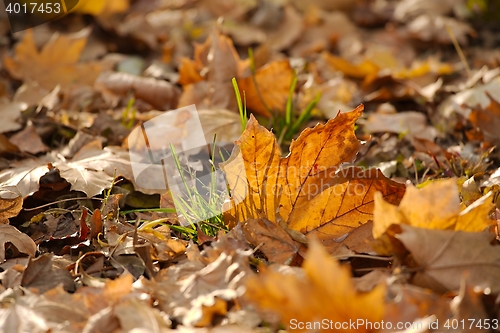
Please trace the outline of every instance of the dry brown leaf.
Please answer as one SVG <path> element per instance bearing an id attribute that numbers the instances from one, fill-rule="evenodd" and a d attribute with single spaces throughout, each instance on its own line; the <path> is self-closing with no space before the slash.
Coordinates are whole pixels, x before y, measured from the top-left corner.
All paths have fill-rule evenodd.
<path id="1" fill-rule="evenodd" d="M 11 142 L 10 141 L 5 135 L 0 133 L 0 152 L 1 154 L 5 153 L 9 153 L 20 152 L 19 148 Z"/>
<path id="2" fill-rule="evenodd" d="M 384 305 L 385 289 L 384 285 L 379 285 L 368 293 L 361 293 L 357 292 L 352 281 L 349 268 L 340 266 L 338 262 L 330 256 L 318 241 L 313 241 L 308 251 L 300 274 L 285 274 L 263 267 L 258 275 L 249 278 L 246 285 L 247 290 L 245 296 L 255 304 L 262 311 L 270 311 L 276 313 L 280 316 L 281 321 L 288 329 L 300 332 L 315 331 L 314 327 L 305 327 L 305 323 L 320 323 L 324 320 L 332 322 L 331 326 L 322 327 L 322 332 L 336 332 L 340 330 L 333 325 L 337 323 L 344 323 L 362 318 L 371 322 L 377 322 L 381 320 L 384 312 Z M 365 326 L 361 325 L 355 329 L 344 328 L 343 332 L 373 332 Z M 297 322 L 301 322 L 304 326 L 298 328 Z"/>
<path id="3" fill-rule="evenodd" d="M 0 223 L 5 224 L 9 224 L 9 218 L 17 216 L 21 210 L 23 205 L 23 198 L 19 196 L 16 192 L 2 190 L 0 196 Z"/>
<path id="4" fill-rule="evenodd" d="M 383 199 L 381 194 L 375 194 L 375 202 L 373 236 L 378 239 L 393 224 L 404 224 L 412 226 L 430 229 L 451 230 L 458 230 L 470 232 L 481 232 L 493 224 L 493 221 L 487 216 L 494 206 L 491 194 L 487 194 L 461 212 L 458 188 L 455 179 L 443 179 L 429 184 L 420 190 L 411 185 L 409 185 L 398 207 L 388 203 Z"/>
<path id="5" fill-rule="evenodd" d="M 0 189 L 16 193 L 24 198 L 39 190 L 39 179 L 49 171 L 48 163 L 59 170 L 60 176 L 72 184 L 72 190 L 81 191 L 90 196 L 95 196 L 111 186 L 115 172 L 117 177 L 123 177 L 129 180 L 134 184 L 134 188 L 147 194 L 162 193 L 167 190 L 157 183 L 160 188 L 154 187 L 156 179 L 150 175 L 151 170 L 146 169 L 151 165 L 145 165 L 143 174 L 144 180 L 154 184 L 146 188 L 142 188 L 139 184 L 134 177 L 130 163 L 129 152 L 121 147 L 109 146 L 103 149 L 101 141 L 97 140 L 84 146 L 70 161 L 62 160 L 52 155 L 48 155 L 39 160 L 29 160 L 21 161 L 16 167 L 0 171 Z M 153 175 L 158 174 L 153 171 Z"/>
<path id="6" fill-rule="evenodd" d="M 500 247 L 491 245 L 495 234 L 486 232 L 480 233 L 472 233 L 460 231 L 440 230 L 433 230 L 417 228 L 406 225 L 401 225 L 402 233 L 395 235 L 410 252 L 418 267 L 412 280 L 414 284 L 440 292 L 449 291 L 456 291 L 460 290 L 461 279 L 465 278 L 467 282 L 473 286 L 478 286 L 484 289 L 489 288 L 493 294 L 500 292 L 500 254 Z"/>
<path id="7" fill-rule="evenodd" d="M 32 239 L 28 236 L 20 231 L 16 228 L 10 225 L 0 224 L 0 262 L 3 262 L 5 259 L 5 246 L 9 243 L 16 247 L 19 252 L 24 253 L 32 257 L 34 257 L 36 253 L 36 245 Z"/>
<path id="8" fill-rule="evenodd" d="M 413 38 L 428 42 L 433 41 L 445 44 L 451 44 L 452 40 L 447 30 L 450 29 L 452 34 L 460 44 L 465 45 L 467 44 L 467 35 L 474 35 L 474 30 L 468 23 L 449 17 L 425 14 L 417 17 L 407 24 L 406 30 L 409 36 Z"/>
<path id="9" fill-rule="evenodd" d="M 388 132 L 402 134 L 408 134 L 410 138 L 416 137 L 433 141 L 436 137 L 438 133 L 434 127 L 427 124 L 426 116 L 422 113 L 414 111 L 406 111 L 400 113 L 388 114 L 378 113 L 370 114 L 364 126 L 365 131 L 368 133 L 373 133 Z"/>
<path id="10" fill-rule="evenodd" d="M 1 97 L 0 100 L 0 116 L 2 120 L 0 127 L 0 133 L 3 133 L 17 130 L 21 128 L 22 126 L 21 122 L 18 122 L 21 116 L 21 111 L 25 110 L 29 106 L 25 103 L 19 102 L 11 102 L 6 98 Z"/>
<path id="11" fill-rule="evenodd" d="M 197 246 L 193 244 L 189 246 L 186 252 L 188 260 L 179 263 L 161 271 L 156 277 L 154 281 L 143 281 L 151 295 L 157 299 L 159 308 L 171 317 L 188 326 L 206 326 L 210 325 L 214 316 L 218 314 L 223 314 L 228 302 L 240 296 L 243 292 L 243 287 L 247 278 L 252 272 L 249 265 L 248 256 L 252 253 L 244 250 L 244 245 L 220 232 L 217 242 L 212 243 L 212 247 L 206 247 L 204 251 L 200 252 Z"/>
<path id="12" fill-rule="evenodd" d="M 420 288 L 410 284 L 394 283 L 388 286 L 387 295 L 386 310 L 384 318 L 384 322 L 389 322 L 393 323 L 393 328 L 399 322 L 404 322 L 413 323 L 421 319 L 431 315 L 435 316 L 435 320 L 441 323 L 443 327 L 446 320 L 453 316 L 450 307 L 450 302 L 449 298 L 441 296 L 431 292 L 427 289 Z M 425 327 L 429 327 L 424 323 Z"/>
<path id="13" fill-rule="evenodd" d="M 373 197 L 377 191 L 381 191 L 386 199 L 397 204 L 404 193 L 404 185 L 388 180 L 380 171 L 372 169 L 366 170 L 356 167 L 340 168 L 341 164 L 353 161 L 361 145 L 353 131 L 354 123 L 362 113 L 363 106 L 359 106 L 354 111 L 340 114 L 326 124 L 307 129 L 290 145 L 290 154 L 284 158 L 273 134 L 262 126 L 252 117 L 240 139 L 236 142 L 236 146 L 230 159 L 221 165 L 221 169 L 225 172 L 231 192 L 231 202 L 226 206 L 225 221 L 230 224 L 249 219 L 264 217 L 273 222 L 285 222 L 288 228 L 319 239 L 332 252 L 346 236 L 356 228 L 372 219 Z"/>
<path id="14" fill-rule="evenodd" d="M 286 231 L 277 224 L 273 223 L 263 217 L 262 219 L 249 219 L 242 223 L 242 230 L 247 241 L 255 247 L 258 246 L 259 250 L 266 255 L 267 259 L 271 262 L 283 264 L 290 263 L 298 252 L 300 245 L 295 242 Z"/>
<path id="15" fill-rule="evenodd" d="M 267 38 L 264 44 L 269 46 L 272 50 L 280 51 L 289 47 L 298 39 L 303 31 L 303 20 L 301 16 L 293 6 L 288 5 L 284 7 L 283 20 L 278 28 L 272 32 L 268 33 Z"/>
<path id="16" fill-rule="evenodd" d="M 288 60 L 278 60 L 258 69 L 254 76 L 238 79 L 238 84 L 242 98 L 245 96 L 247 105 L 247 108 L 258 114 L 270 117 L 271 115 L 269 111 L 285 112 L 285 107 L 293 77 L 293 72 Z M 255 86 L 254 79 L 257 84 Z"/>
<path id="17" fill-rule="evenodd" d="M 95 87 L 105 93 L 115 95 L 123 98 L 128 97 L 131 92 L 135 97 L 148 103 L 155 108 L 159 110 L 170 110 L 177 106 L 180 94 L 179 88 L 169 82 L 152 78 L 139 77 L 128 73 L 110 72 L 100 74 L 95 83 Z"/>
<path id="18" fill-rule="evenodd" d="M 197 66 L 197 62 L 187 58 L 183 58 L 180 60 L 179 71 L 179 78 L 178 83 L 184 86 L 190 84 L 198 82 L 203 80 L 203 78 L 200 74 L 200 71 L 204 68 L 200 68 Z M 200 46 L 195 44 L 195 58 L 196 56 L 196 52 L 199 52 Z"/>
<path id="19" fill-rule="evenodd" d="M 92 85 L 100 73 L 100 65 L 89 63 L 79 65 L 78 61 L 85 45 L 90 30 L 82 30 L 77 34 L 72 36 L 60 35 L 56 35 L 39 51 L 36 46 L 32 30 L 27 31 L 23 40 L 16 46 L 14 57 L 6 56 L 4 62 L 6 68 L 12 77 L 27 82 L 36 82 L 42 87 L 50 91 L 58 85 L 60 85 L 65 88 L 71 85 Z"/>
<path id="20" fill-rule="evenodd" d="M 102 292 L 103 296 L 110 302 L 115 303 L 119 301 L 122 298 L 130 293 L 132 289 L 132 285 L 134 281 L 132 274 L 125 274 L 114 280 L 110 280 L 106 281 L 104 288 Z"/>
<path id="21" fill-rule="evenodd" d="M 179 107 L 195 104 L 200 108 L 213 108 L 233 110 L 237 110 L 236 100 L 231 80 L 236 77 L 241 77 L 248 69 L 248 60 L 241 61 L 232 41 L 229 37 L 225 36 L 217 29 L 213 35 L 209 36 L 203 44 L 195 45 L 195 60 L 184 60 L 182 74 L 179 80 L 185 83 L 183 93 L 180 98 Z"/>
<path id="22" fill-rule="evenodd" d="M 304 15 L 305 30 L 301 34 L 300 39 L 292 47 L 288 52 L 293 57 L 303 57 L 307 58 L 323 51 L 333 49 L 338 45 L 343 45 L 343 39 L 352 39 L 357 33 L 357 27 L 346 13 L 338 11 L 322 11 L 315 7 L 311 7 Z M 339 47 L 339 52 L 342 52 L 342 47 Z"/>
<path id="23" fill-rule="evenodd" d="M 26 288 L 33 289 L 40 294 L 45 292 L 61 284 L 65 290 L 71 292 L 75 291 L 76 287 L 70 272 L 64 268 L 58 267 L 53 261 L 54 253 L 49 254 L 45 254 L 35 259 L 31 258 L 23 274 L 21 285 Z"/>
<path id="24" fill-rule="evenodd" d="M 21 131 L 10 137 L 10 141 L 18 147 L 22 151 L 27 152 L 31 154 L 35 154 L 48 151 L 48 147 L 44 144 L 41 138 L 36 131 L 34 126 L 28 125 Z"/>
<path id="25" fill-rule="evenodd" d="M 454 313 L 457 321 L 472 321 L 473 318 L 476 322 L 487 322 L 489 317 L 484 304 L 481 298 L 483 295 L 483 291 L 475 288 L 467 283 L 465 278 L 461 282 L 459 295 L 454 298 L 450 306 Z M 479 333 L 487 331 L 489 330 L 485 327 L 481 325 L 471 325 L 467 331 L 471 333 Z"/>
<path id="26" fill-rule="evenodd" d="M 473 125 L 480 129 L 486 140 L 493 145 L 500 145 L 500 134 L 498 129 L 500 128 L 500 103 L 496 99 L 492 97 L 489 92 L 485 91 L 485 94 L 489 97 L 490 103 L 486 108 L 482 108 L 480 104 L 472 111 L 469 117 Z"/>
<path id="27" fill-rule="evenodd" d="M 275 61 L 257 70 L 254 77 L 249 76 L 249 60 L 241 61 L 230 38 L 217 31 L 202 44 L 195 45 L 195 51 L 194 60 L 184 59 L 179 70 L 180 74 L 179 82 L 185 87 L 179 102 L 179 106 L 194 104 L 209 108 L 223 108 L 235 111 L 237 107 L 231 79 L 237 78 L 241 94 L 246 96 L 247 108 L 254 112 L 269 117 L 271 111 L 284 111 L 293 77 L 293 72 L 288 60 Z"/>

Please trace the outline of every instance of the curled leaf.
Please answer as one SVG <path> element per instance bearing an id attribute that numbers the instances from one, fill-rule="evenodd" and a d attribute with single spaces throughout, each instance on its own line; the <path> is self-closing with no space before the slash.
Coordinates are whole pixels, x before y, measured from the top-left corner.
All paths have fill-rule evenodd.
<path id="1" fill-rule="evenodd" d="M 16 228 L 10 225 L 0 224 L 0 262 L 3 262 L 5 259 L 5 246 L 9 243 L 16 247 L 19 252 L 24 253 L 30 256 L 34 257 L 36 252 L 36 245 L 32 239 L 28 236 L 20 231 Z"/>

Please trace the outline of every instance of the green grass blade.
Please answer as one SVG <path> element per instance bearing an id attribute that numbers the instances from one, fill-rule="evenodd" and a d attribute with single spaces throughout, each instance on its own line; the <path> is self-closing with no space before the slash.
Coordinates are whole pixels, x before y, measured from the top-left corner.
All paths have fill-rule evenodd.
<path id="1" fill-rule="evenodd" d="M 286 117 L 285 121 L 286 125 L 290 125 L 292 120 L 293 110 L 293 95 L 295 91 L 297 83 L 297 77 L 294 71 L 293 76 L 293 78 L 292 83 L 290 87 L 289 94 L 286 105 L 286 111 L 285 113 Z"/>

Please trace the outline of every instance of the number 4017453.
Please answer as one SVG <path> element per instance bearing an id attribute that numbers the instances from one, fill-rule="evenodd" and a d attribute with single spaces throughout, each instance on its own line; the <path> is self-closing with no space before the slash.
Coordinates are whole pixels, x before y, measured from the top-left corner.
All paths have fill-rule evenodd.
<path id="1" fill-rule="evenodd" d="M 498 319 L 460 319 L 462 320 L 454 319 L 448 319 L 444 324 L 444 328 L 452 330 L 463 330 L 482 329 L 488 330 L 492 329 L 497 331 L 499 327 L 499 323 Z"/>
<path id="2" fill-rule="evenodd" d="M 79 0 L 3 0 L 11 28 L 14 33 L 34 27 L 62 17 L 65 15 L 78 4 Z"/>
<path id="3" fill-rule="evenodd" d="M 33 14 L 37 13 L 44 14 L 49 14 L 53 13 L 58 14 L 63 11 L 62 4 L 58 2 L 39 2 L 41 3 L 33 2 L 22 3 L 14 2 L 10 2 L 6 8 L 6 12 L 10 14 L 14 13 L 17 14 Z"/>

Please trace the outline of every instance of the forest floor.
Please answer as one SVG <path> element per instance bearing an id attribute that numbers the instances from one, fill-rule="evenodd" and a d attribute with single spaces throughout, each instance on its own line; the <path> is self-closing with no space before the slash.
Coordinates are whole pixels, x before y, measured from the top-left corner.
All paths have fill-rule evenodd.
<path id="1" fill-rule="evenodd" d="M 0 12 L 0 288 L 0 332 L 8 332 L 304 332 L 500 332 L 500 151 L 500 4 L 492 0 L 308 0 L 81 0 L 69 14 L 45 24 L 13 33 L 20 21 L 9 21 L 6 14 L 17 8 L 10 4 Z"/>

